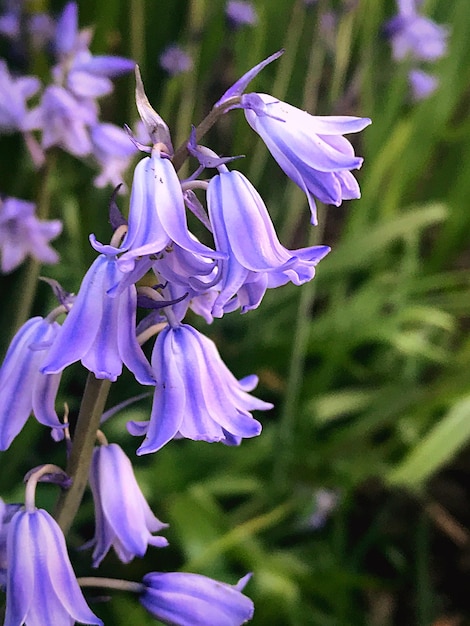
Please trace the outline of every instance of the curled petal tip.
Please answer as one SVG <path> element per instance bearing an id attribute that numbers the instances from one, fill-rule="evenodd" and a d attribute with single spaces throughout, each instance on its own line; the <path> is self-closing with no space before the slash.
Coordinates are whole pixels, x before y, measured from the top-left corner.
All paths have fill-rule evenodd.
<path id="1" fill-rule="evenodd" d="M 167 125 L 150 104 L 145 92 L 140 70 L 138 65 L 135 66 L 136 86 L 136 105 L 140 116 L 154 144 L 161 143 L 165 145 L 168 149 L 169 153 L 173 154 L 173 149 L 169 130 Z"/>

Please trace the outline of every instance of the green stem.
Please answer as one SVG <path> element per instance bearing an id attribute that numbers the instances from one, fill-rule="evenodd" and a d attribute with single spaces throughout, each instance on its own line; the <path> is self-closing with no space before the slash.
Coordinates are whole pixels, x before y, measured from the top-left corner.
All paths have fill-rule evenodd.
<path id="1" fill-rule="evenodd" d="M 62 492 L 56 507 L 55 517 L 64 534 L 69 530 L 78 510 L 87 484 L 91 460 L 97 432 L 105 405 L 111 384 L 109 380 L 97 379 L 90 371 L 86 384 L 81 404 L 73 439 L 73 443 L 66 469 L 67 474 L 72 478 L 72 484 L 69 490 Z"/>
<path id="2" fill-rule="evenodd" d="M 39 261 L 34 258 L 30 258 L 24 268 L 21 283 L 21 290 L 16 308 L 16 313 L 13 331 L 14 333 L 29 319 L 36 294 L 41 265 Z M 48 153 L 44 166 L 39 173 L 40 179 L 40 185 L 38 193 L 37 205 L 37 209 L 36 213 L 39 219 L 44 220 L 49 217 L 51 196 L 50 183 L 56 165 L 57 153 L 55 151 Z"/>

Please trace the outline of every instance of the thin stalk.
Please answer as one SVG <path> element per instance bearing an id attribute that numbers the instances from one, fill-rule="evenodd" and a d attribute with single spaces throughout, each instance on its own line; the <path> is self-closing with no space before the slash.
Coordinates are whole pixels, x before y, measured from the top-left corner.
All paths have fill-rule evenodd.
<path id="1" fill-rule="evenodd" d="M 128 591 L 141 594 L 146 588 L 144 584 L 118 579 L 114 579 L 102 577 L 81 577 L 77 579 L 77 581 L 81 587 L 92 587 L 113 589 L 121 591 Z"/>
<path id="2" fill-rule="evenodd" d="M 18 299 L 18 304 L 16 308 L 16 314 L 13 331 L 14 333 L 29 319 L 36 294 L 41 266 L 41 262 L 31 257 L 27 263 L 23 272 L 21 283 L 21 289 Z M 36 204 L 37 208 L 36 212 L 39 219 L 44 220 L 48 218 L 50 210 L 51 193 L 50 184 L 56 166 L 57 156 L 57 152 L 53 151 L 47 154 L 46 160 L 43 169 L 39 172 L 40 180 L 40 185 Z"/>
<path id="3" fill-rule="evenodd" d="M 56 506 L 55 517 L 65 535 L 70 528 L 78 510 L 87 484 L 91 460 L 97 432 L 104 409 L 111 384 L 109 380 L 98 379 L 90 371 L 86 384 L 75 429 L 72 446 L 66 469 L 67 474 L 73 481 L 70 489 L 62 493 Z"/>

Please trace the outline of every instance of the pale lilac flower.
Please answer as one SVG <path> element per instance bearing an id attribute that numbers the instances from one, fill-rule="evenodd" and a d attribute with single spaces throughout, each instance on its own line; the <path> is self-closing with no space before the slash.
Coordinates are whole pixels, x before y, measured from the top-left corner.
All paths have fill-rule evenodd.
<path id="1" fill-rule="evenodd" d="M 439 81 L 437 77 L 422 70 L 418 69 L 414 69 L 410 71 L 408 75 L 412 93 L 413 100 L 417 101 L 422 100 L 427 98 L 435 92 L 439 85 Z"/>
<path id="2" fill-rule="evenodd" d="M 253 273 L 267 273 L 277 286 L 289 281 L 299 285 L 313 278 L 315 265 L 331 250 L 326 246 L 317 246 L 291 251 L 286 249 L 279 241 L 267 209 L 258 192 L 244 175 L 236 171 L 224 171 L 213 177 L 208 185 L 207 196 L 209 216 L 213 229 L 217 250 L 226 252 L 228 259 L 219 261 L 220 277 L 220 293 L 214 304 L 213 312 L 216 317 L 220 316 L 224 306 L 239 290 L 246 283 L 258 283 Z"/>
<path id="3" fill-rule="evenodd" d="M 22 132 L 29 129 L 29 121 L 27 105 L 27 100 L 33 96 L 40 88 L 40 82 L 38 78 L 32 76 L 12 77 L 4 60 L 0 60 L 0 132 L 7 133 L 19 131 Z"/>
<path id="4" fill-rule="evenodd" d="M 42 424 L 51 428 L 62 430 L 64 425 L 59 422 L 54 405 L 60 381 L 60 374 L 44 375 L 40 371 L 48 350 L 56 336 L 60 327 L 56 322 L 40 317 L 33 317 L 24 324 L 15 335 L 10 345 L 0 370 L 0 387 L 2 391 L 2 401 L 0 405 L 0 450 L 6 450 L 14 439 L 22 429 L 31 413 Z"/>
<path id="5" fill-rule="evenodd" d="M 53 264 L 57 263 L 59 259 L 57 252 L 49 245 L 49 241 L 56 238 L 61 232 L 62 224 L 60 220 L 40 220 L 36 217 L 34 203 L 11 197 L 0 200 L 0 235 L 1 269 L 2 273 L 9 273 L 19 266 L 27 257 L 31 256 L 42 263 Z"/>
<path id="6" fill-rule="evenodd" d="M 361 168 L 363 158 L 355 156 L 352 144 L 342 135 L 361 131 L 371 123 L 370 119 L 344 116 L 313 116 L 286 103 L 280 101 L 269 95 L 259 93 L 250 107 L 250 94 L 246 97 L 245 115 L 249 124 L 261 137 L 274 158 L 287 175 L 306 193 L 312 213 L 312 223 L 316 224 L 316 212 L 315 197 L 324 203 L 339 206 L 343 200 L 360 198 L 359 184 L 349 170 Z"/>
<path id="7" fill-rule="evenodd" d="M 152 365 L 158 384 L 154 398 L 150 422 L 128 422 L 128 430 L 134 435 L 147 435 L 137 452 L 139 455 L 157 451 L 174 437 L 211 442 L 222 442 L 228 445 L 238 445 L 242 438 L 258 436 L 262 425 L 252 417 L 250 410 L 269 410 L 274 405 L 260 400 L 248 393 L 255 388 L 258 380 L 256 376 L 250 376 L 238 381 L 223 362 L 214 343 L 189 325 L 183 324 L 174 327 L 168 326 L 158 335 L 152 354 Z"/>
<path id="8" fill-rule="evenodd" d="M 180 46 L 176 44 L 171 44 L 165 48 L 159 58 L 160 66 L 171 76 L 173 76 L 190 71 L 193 67 L 193 61 L 190 55 Z"/>
<path id="9" fill-rule="evenodd" d="M 123 176 L 128 168 L 134 155 L 137 153 L 137 149 L 131 140 L 127 132 L 115 125 L 110 123 L 102 123 L 96 125 L 91 128 L 91 138 L 93 149 L 93 155 L 101 168 L 100 174 L 95 178 L 94 183 L 96 187 L 101 188 L 109 185 L 116 187 L 123 183 Z"/>
<path id="10" fill-rule="evenodd" d="M 42 148 L 47 149 L 53 146 L 58 146 L 73 155 L 79 157 L 86 156 L 92 152 L 92 144 L 90 136 L 89 127 L 98 123 L 98 108 L 92 99 L 78 99 L 66 89 L 57 85 L 50 85 L 44 91 L 39 106 L 31 111 L 29 119 L 31 128 L 42 130 Z"/>
<path id="11" fill-rule="evenodd" d="M 107 292 L 122 280 L 123 276 L 117 265 L 116 255 L 120 250 L 110 246 L 104 246 L 92 239 L 92 243 L 95 249 L 102 253 L 93 263 L 84 278 L 74 303 L 49 351 L 42 368 L 43 373 L 57 373 L 75 361 L 81 360 L 82 364 L 98 378 L 115 381 L 121 373 L 123 362 L 141 384 L 154 385 L 155 381 L 148 363 L 135 335 L 136 321 L 136 289 L 132 283 L 112 298 Z"/>
<path id="12" fill-rule="evenodd" d="M 212 258 L 224 256 L 212 250 L 192 237 L 188 229 L 183 195 L 181 184 L 171 161 L 154 149 L 151 157 L 144 158 L 136 166 L 132 187 L 128 222 L 129 230 L 122 244 L 124 252 L 117 262 L 123 271 L 131 271 L 134 267 L 135 261 L 139 256 L 159 253 L 173 242 L 190 252 Z"/>
<path id="13" fill-rule="evenodd" d="M 339 501 L 339 496 L 338 492 L 330 489 L 320 488 L 314 493 L 314 511 L 311 515 L 307 523 L 309 527 L 315 530 L 319 529 L 324 526 L 328 518 L 337 506 Z"/>
<path id="14" fill-rule="evenodd" d="M 112 546 L 121 561 L 128 564 L 135 556 L 143 557 L 149 545 L 164 547 L 169 543 L 164 537 L 151 535 L 167 527 L 154 516 L 141 491 L 134 475 L 132 464 L 120 446 L 116 444 L 96 446 L 93 453 L 89 478 L 95 506 L 95 535 L 92 543 L 95 547 L 93 553 L 93 568 L 98 566 Z"/>
<path id="15" fill-rule="evenodd" d="M 241 592 L 249 579 L 250 575 L 245 576 L 234 586 L 220 582 L 199 574 L 173 572 L 169 573 L 153 572 L 145 575 L 142 582 L 145 588 L 140 597 L 140 602 L 154 618 L 172 626 L 240 626 L 253 618 L 254 609 L 253 602 Z"/>
<path id="16" fill-rule="evenodd" d="M 447 40 L 449 33 L 447 28 L 436 23 L 432 20 L 418 13 L 414 0 L 400 0 L 398 8 L 400 12 L 385 24 L 385 32 L 391 41 L 393 57 L 397 60 L 402 60 L 409 55 L 413 60 L 424 61 L 434 61 L 444 56 L 447 51 Z"/>
<path id="17" fill-rule="evenodd" d="M 245 26 L 253 26 L 257 24 L 258 20 L 258 16 L 252 2 L 244 0 L 229 0 L 226 5 L 225 12 L 230 25 L 234 28 L 239 28 Z"/>
<path id="18" fill-rule="evenodd" d="M 4 590 L 6 582 L 7 560 L 7 537 L 9 524 L 15 513 L 21 509 L 23 505 L 17 504 L 6 504 L 0 497 L 0 589 Z"/>
<path id="19" fill-rule="evenodd" d="M 73 571 L 68 555 L 63 533 L 55 521 L 44 509 L 20 510 L 14 515 L 9 524 L 7 542 L 7 569 L 5 626 L 20 626 L 25 623 L 29 626 L 50 625 L 73 626 L 75 622 L 100 626 L 104 623 L 91 612 L 84 598 Z"/>

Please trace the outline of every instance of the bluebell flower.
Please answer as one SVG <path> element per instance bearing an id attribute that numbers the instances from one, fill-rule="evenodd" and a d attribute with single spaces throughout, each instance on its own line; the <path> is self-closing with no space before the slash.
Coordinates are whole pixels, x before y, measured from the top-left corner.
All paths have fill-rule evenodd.
<path id="1" fill-rule="evenodd" d="M 57 523 L 44 509 L 20 510 L 14 515 L 9 524 L 7 540 L 7 566 L 5 626 L 20 626 L 24 624 L 28 626 L 50 625 L 73 626 L 75 622 L 100 626 L 104 623 L 92 613 L 85 600 L 77 581 L 68 556 L 64 536 Z"/>
<path id="2" fill-rule="evenodd" d="M 0 387 L 2 391 L 2 401 L 0 405 L 0 450 L 6 450 L 21 430 L 32 412 L 40 423 L 51 428 L 62 430 L 64 425 L 60 423 L 54 407 L 55 399 L 60 380 L 60 374 L 44 375 L 40 371 L 48 350 L 60 328 L 56 322 L 40 317 L 33 317 L 22 326 L 13 338 L 0 370 Z"/>
<path id="3" fill-rule="evenodd" d="M 95 102 L 90 99 L 79 99 L 62 86 L 56 85 L 49 85 L 42 95 L 40 104 L 30 112 L 29 122 L 31 127 L 42 131 L 41 146 L 45 149 L 57 146 L 75 156 L 80 157 L 88 155 L 92 152 L 92 145 L 89 128 L 98 122 L 98 109 Z"/>
<path id="4" fill-rule="evenodd" d="M 155 381 L 148 363 L 139 345 L 135 334 L 136 322 L 136 290 L 134 285 L 129 285 L 117 295 L 110 296 L 107 292 L 121 281 L 123 275 L 117 264 L 116 255 L 120 250 L 110 246 L 104 246 L 93 240 L 93 246 L 102 253 L 93 263 L 84 278 L 74 303 L 49 351 L 42 368 L 43 373 L 57 373 L 75 361 L 81 360 L 82 364 L 98 378 L 115 381 L 121 373 L 123 362 L 141 384 L 154 385 Z"/>
<path id="5" fill-rule="evenodd" d="M 219 309 L 218 316 L 222 308 L 238 291 L 244 284 L 258 282 L 253 273 L 267 273 L 271 275 L 277 286 L 290 280 L 298 285 L 313 278 L 315 265 L 329 252 L 328 246 L 317 246 L 291 251 L 282 246 L 278 239 L 266 206 L 257 191 L 244 175 L 236 171 L 224 171 L 213 177 L 208 185 L 207 196 L 209 216 L 212 226 L 217 250 L 225 252 L 229 258 L 219 261 L 220 275 L 219 279 L 220 293 L 214 304 L 214 309 Z"/>
<path id="6" fill-rule="evenodd" d="M 152 365 L 158 384 L 154 398 L 150 422 L 128 422 L 128 430 L 134 435 L 147 435 L 137 452 L 138 455 L 155 452 L 175 437 L 212 442 L 222 442 L 228 445 L 238 445 L 242 439 L 259 435 L 262 425 L 252 417 L 250 410 L 270 410 L 273 405 L 258 399 L 249 393 L 257 385 L 257 376 L 251 376 L 238 381 L 223 362 L 214 343 L 189 325 L 182 324 L 175 327 L 167 326 L 158 336 L 152 352 Z"/>
<path id="7" fill-rule="evenodd" d="M 154 618 L 172 626 L 240 626 L 253 618 L 254 610 L 253 602 L 241 592 L 250 576 L 246 576 L 233 586 L 217 581 L 202 575 L 187 573 L 163 573 L 153 572 L 146 575 L 142 581 L 145 588 L 140 597 L 140 602 Z"/>
<path id="8" fill-rule="evenodd" d="M 353 147 L 343 134 L 359 132 L 371 123 L 370 119 L 345 116 L 313 116 L 267 94 L 250 94 L 241 97 L 246 118 L 251 127 L 260 135 L 272 155 L 287 175 L 306 193 L 312 213 L 312 223 L 317 224 L 315 198 L 326 204 L 340 205 L 343 200 L 360 198 L 359 185 L 350 170 L 360 168 L 364 159 L 355 156 Z"/>
<path id="9" fill-rule="evenodd" d="M 0 497 L 0 589 L 4 590 L 6 582 L 7 562 L 7 537 L 9 524 L 12 518 L 23 506 L 19 504 L 6 504 Z"/>
<path id="10" fill-rule="evenodd" d="M 411 88 L 412 96 L 414 101 L 424 100 L 433 94 L 439 86 L 439 81 L 437 77 L 422 70 L 418 69 L 411 69 L 408 76 Z"/>
<path id="11" fill-rule="evenodd" d="M 27 257 L 31 256 L 42 263 L 53 264 L 57 263 L 59 259 L 57 252 L 49 245 L 49 241 L 57 237 L 62 232 L 62 222 L 58 220 L 39 220 L 35 214 L 35 204 L 27 201 L 11 197 L 0 199 L 0 241 L 1 263 L 0 268 L 3 273 L 9 273 L 18 267 Z"/>
<path id="12" fill-rule="evenodd" d="M 41 84 L 38 78 L 32 76 L 12 77 L 4 60 L 0 59 L 0 132 L 7 133 L 29 130 L 31 125 L 27 105 L 27 100 L 33 96 L 39 89 Z"/>
<path id="13" fill-rule="evenodd" d="M 181 184 L 171 161 L 154 148 L 151 157 L 144 158 L 136 165 L 131 192 L 129 215 L 129 229 L 122 245 L 124 252 L 120 257 L 118 263 L 123 271 L 133 270 L 137 257 L 161 252 L 174 241 L 182 248 L 190 252 L 212 258 L 213 257 L 223 257 L 198 241 L 189 232 L 187 222 L 183 195 Z"/>
<path id="14" fill-rule="evenodd" d="M 193 61 L 190 55 L 180 46 L 176 44 L 171 44 L 164 49 L 159 58 L 160 66 L 171 76 L 173 76 L 190 71 L 193 67 Z"/>
<path id="15" fill-rule="evenodd" d="M 151 535 L 167 527 L 155 517 L 143 495 L 134 475 L 132 463 L 118 444 L 100 445 L 94 449 L 89 478 L 95 506 L 95 529 L 93 559 L 93 566 L 97 568 L 112 546 L 121 561 L 128 564 L 135 556 L 143 557 L 149 545 L 164 547 L 169 543 L 164 537 Z"/>
<path id="16" fill-rule="evenodd" d="M 231 27 L 234 28 L 239 28 L 245 26 L 253 26 L 257 24 L 258 20 L 258 16 L 253 4 L 253 3 L 246 0 L 229 0 L 226 5 L 225 13 Z"/>
<path id="17" fill-rule="evenodd" d="M 399 0 L 398 5 L 399 13 L 386 23 L 385 32 L 391 41 L 393 57 L 397 60 L 402 60 L 409 56 L 414 60 L 423 61 L 434 61 L 444 56 L 447 51 L 447 40 L 449 33 L 447 28 L 437 24 L 432 20 L 418 13 L 415 0 Z"/>
<path id="18" fill-rule="evenodd" d="M 91 136 L 93 155 L 100 166 L 101 171 L 94 181 L 95 186 L 99 188 L 110 185 L 114 188 L 123 183 L 123 177 L 137 151 L 127 132 L 115 125 L 110 123 L 101 123 L 91 127 Z"/>

